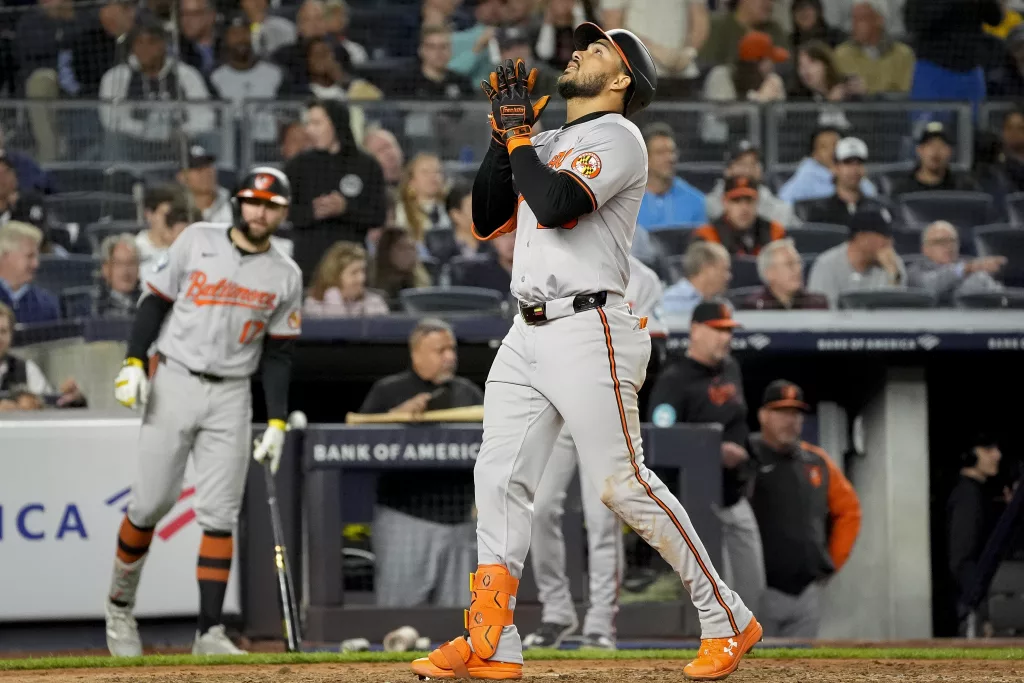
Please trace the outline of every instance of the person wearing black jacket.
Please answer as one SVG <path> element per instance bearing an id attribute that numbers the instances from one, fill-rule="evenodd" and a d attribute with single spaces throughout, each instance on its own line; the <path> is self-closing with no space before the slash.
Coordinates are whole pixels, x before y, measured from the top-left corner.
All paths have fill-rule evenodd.
<path id="1" fill-rule="evenodd" d="M 697 305 L 692 314 L 689 346 L 685 355 L 672 360 L 658 376 L 649 399 L 649 421 L 659 428 L 678 423 L 716 423 L 722 425 L 722 504 L 717 513 L 722 522 L 723 542 L 723 579 L 747 604 L 758 605 L 765 587 L 764 562 L 760 534 L 748 499 L 754 470 L 746 445 L 749 432 L 741 371 L 738 363 L 729 354 L 733 330 L 738 327 L 729 304 L 718 301 L 706 301 Z"/>
<path id="2" fill-rule="evenodd" d="M 980 191 L 980 187 L 975 179 L 968 173 L 954 170 L 950 165 L 952 154 L 952 143 L 943 124 L 934 120 L 925 126 L 918 137 L 916 149 L 918 165 L 905 176 L 894 179 L 891 192 L 894 199 L 905 193 L 937 190 Z"/>
<path id="3" fill-rule="evenodd" d="M 947 504 L 948 566 L 954 580 L 957 607 L 967 598 L 977 579 L 977 565 L 996 520 L 994 505 L 985 487 L 989 479 L 998 475 L 1001 452 L 994 438 L 988 435 L 979 435 L 973 440 L 971 448 L 960 456 L 960 476 L 949 497 Z M 983 599 L 978 608 L 978 616 L 984 627 L 987 621 L 987 602 Z M 960 635 L 966 635 L 968 623 L 965 618 L 959 625 Z"/>
<path id="4" fill-rule="evenodd" d="M 841 140 L 836 146 L 835 157 L 835 164 L 833 172 L 835 193 L 828 198 L 800 201 L 800 206 L 805 212 L 805 220 L 814 223 L 825 223 L 848 226 L 851 216 L 859 211 L 868 210 L 882 211 L 886 207 L 879 201 L 864 194 L 862 184 L 866 174 L 865 165 L 868 155 L 867 145 L 858 138 L 848 137 Z"/>
<path id="5" fill-rule="evenodd" d="M 313 149 L 301 153 L 288 162 L 284 169 L 294 191 L 290 218 L 294 228 L 294 258 L 302 270 L 304 282 L 308 282 L 319 260 L 328 247 L 338 241 L 349 241 L 362 244 L 369 230 L 383 226 L 386 221 L 386 185 L 381 168 L 377 161 L 358 147 L 351 129 L 349 111 L 347 105 L 331 100 L 314 100 L 307 107 L 307 128 L 314 145 Z"/>
<path id="6" fill-rule="evenodd" d="M 916 61 L 910 96 L 911 100 L 933 100 L 966 99 L 977 105 L 986 95 L 985 75 L 981 65 L 985 58 L 983 54 L 986 36 L 981 25 L 997 26 L 1002 22 L 1003 11 L 999 0 L 907 0 L 904 10 L 905 26 L 912 35 Z"/>

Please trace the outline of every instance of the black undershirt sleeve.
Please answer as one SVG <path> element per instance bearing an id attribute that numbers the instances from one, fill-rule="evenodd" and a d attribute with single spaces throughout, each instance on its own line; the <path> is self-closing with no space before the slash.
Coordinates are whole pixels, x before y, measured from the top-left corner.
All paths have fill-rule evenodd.
<path id="1" fill-rule="evenodd" d="M 262 381 L 267 411 L 267 420 L 274 419 L 287 420 L 288 396 L 292 359 L 296 342 L 292 339 L 282 339 L 268 337 L 264 344 L 262 360 Z"/>
<path id="2" fill-rule="evenodd" d="M 159 296 L 150 295 L 144 297 L 139 306 L 135 316 L 129 341 L 127 357 L 139 359 L 145 361 L 149 350 L 158 336 L 165 317 L 172 308 L 173 303 Z"/>
<path id="3" fill-rule="evenodd" d="M 503 146 L 492 139 L 475 177 L 472 192 L 472 204 L 473 224 L 478 237 L 488 238 L 514 217 L 518 202 L 518 194 L 514 185 L 508 154 Z"/>
<path id="4" fill-rule="evenodd" d="M 596 198 L 583 182 L 569 171 L 556 171 L 542 162 L 533 146 L 525 144 L 515 148 L 509 155 L 511 168 L 518 189 L 541 225 L 547 227 L 562 227 L 597 209 Z"/>

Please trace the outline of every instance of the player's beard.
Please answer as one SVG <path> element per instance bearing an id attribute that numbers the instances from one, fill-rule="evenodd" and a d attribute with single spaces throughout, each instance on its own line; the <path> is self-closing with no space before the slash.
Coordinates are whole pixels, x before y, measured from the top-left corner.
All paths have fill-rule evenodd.
<path id="1" fill-rule="evenodd" d="M 262 236 L 258 237 L 253 234 L 250 224 L 246 221 L 243 220 L 238 227 L 239 229 L 251 244 L 259 249 L 264 248 L 268 243 L 274 231 L 272 229 L 268 229 Z"/>
<path id="2" fill-rule="evenodd" d="M 571 74 L 565 74 L 557 80 L 557 92 L 566 100 L 577 99 L 588 99 L 596 97 L 602 93 L 612 77 L 611 74 L 582 75 L 577 68 L 576 73 L 567 78 Z"/>

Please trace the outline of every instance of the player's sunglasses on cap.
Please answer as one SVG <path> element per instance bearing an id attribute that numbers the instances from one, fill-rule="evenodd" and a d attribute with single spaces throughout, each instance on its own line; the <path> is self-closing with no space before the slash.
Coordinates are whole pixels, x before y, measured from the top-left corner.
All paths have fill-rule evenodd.
<path id="1" fill-rule="evenodd" d="M 806 412 L 810 412 L 810 407 L 805 401 L 802 389 L 797 385 L 786 380 L 776 380 L 769 384 L 763 395 L 762 408 L 777 409 L 794 408 Z"/>
<path id="2" fill-rule="evenodd" d="M 746 197 L 746 198 L 757 199 L 759 192 L 756 180 L 747 176 L 733 176 L 726 179 L 724 193 L 725 199 L 736 199 Z"/>
<path id="3" fill-rule="evenodd" d="M 742 326 L 732 317 L 732 308 L 728 303 L 716 301 L 705 301 L 697 305 L 692 314 L 691 323 L 696 323 L 703 324 L 716 329 L 734 329 Z"/>

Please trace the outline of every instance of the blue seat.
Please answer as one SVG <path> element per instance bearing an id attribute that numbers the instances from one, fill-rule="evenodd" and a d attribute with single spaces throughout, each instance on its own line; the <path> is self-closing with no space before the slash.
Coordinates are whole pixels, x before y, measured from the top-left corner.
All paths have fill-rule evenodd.
<path id="1" fill-rule="evenodd" d="M 935 221 L 944 220 L 953 224 L 958 230 L 967 231 L 971 228 L 991 223 L 997 219 L 993 200 L 990 195 L 978 192 L 942 191 L 927 191 L 902 194 L 899 199 L 900 214 L 904 224 L 910 227 L 923 227 Z M 961 233 L 961 240 L 965 240 L 965 234 Z"/>
<path id="2" fill-rule="evenodd" d="M 93 285 L 100 265 L 99 261 L 90 255 L 73 255 L 66 257 L 61 257 L 49 255 L 42 255 L 33 283 L 57 295 L 66 289 Z"/>
<path id="3" fill-rule="evenodd" d="M 847 226 L 822 223 L 805 223 L 799 226 L 789 229 L 786 236 L 792 239 L 799 253 L 820 253 L 847 241 L 849 232 Z"/>
<path id="4" fill-rule="evenodd" d="M 755 257 L 749 256 L 737 256 L 733 255 L 731 264 L 732 278 L 730 285 L 733 288 L 740 288 L 756 286 L 762 284 L 757 270 L 757 262 Z"/>
<path id="5" fill-rule="evenodd" d="M 1012 286 L 1024 286 L 1024 227 L 1020 227 L 1006 224 L 996 224 L 976 228 L 974 232 L 974 244 L 979 256 L 1003 256 L 1007 258 L 1008 262 L 998 276 L 1003 283 Z"/>
<path id="6" fill-rule="evenodd" d="M 456 240 L 452 229 L 434 228 L 424 233 L 424 244 L 428 252 L 441 263 L 446 263 L 459 254 L 461 250 Z"/>
<path id="7" fill-rule="evenodd" d="M 58 194 L 45 197 L 44 202 L 49 213 L 63 222 L 70 222 L 86 225 L 104 220 L 136 220 L 140 218 L 138 205 L 131 196 L 105 192 L 93 192 L 80 194 Z"/>
<path id="8" fill-rule="evenodd" d="M 403 312 L 417 314 L 470 312 L 496 314 L 500 315 L 503 311 L 503 296 L 495 290 L 472 287 L 427 287 L 399 291 L 399 299 Z"/>

